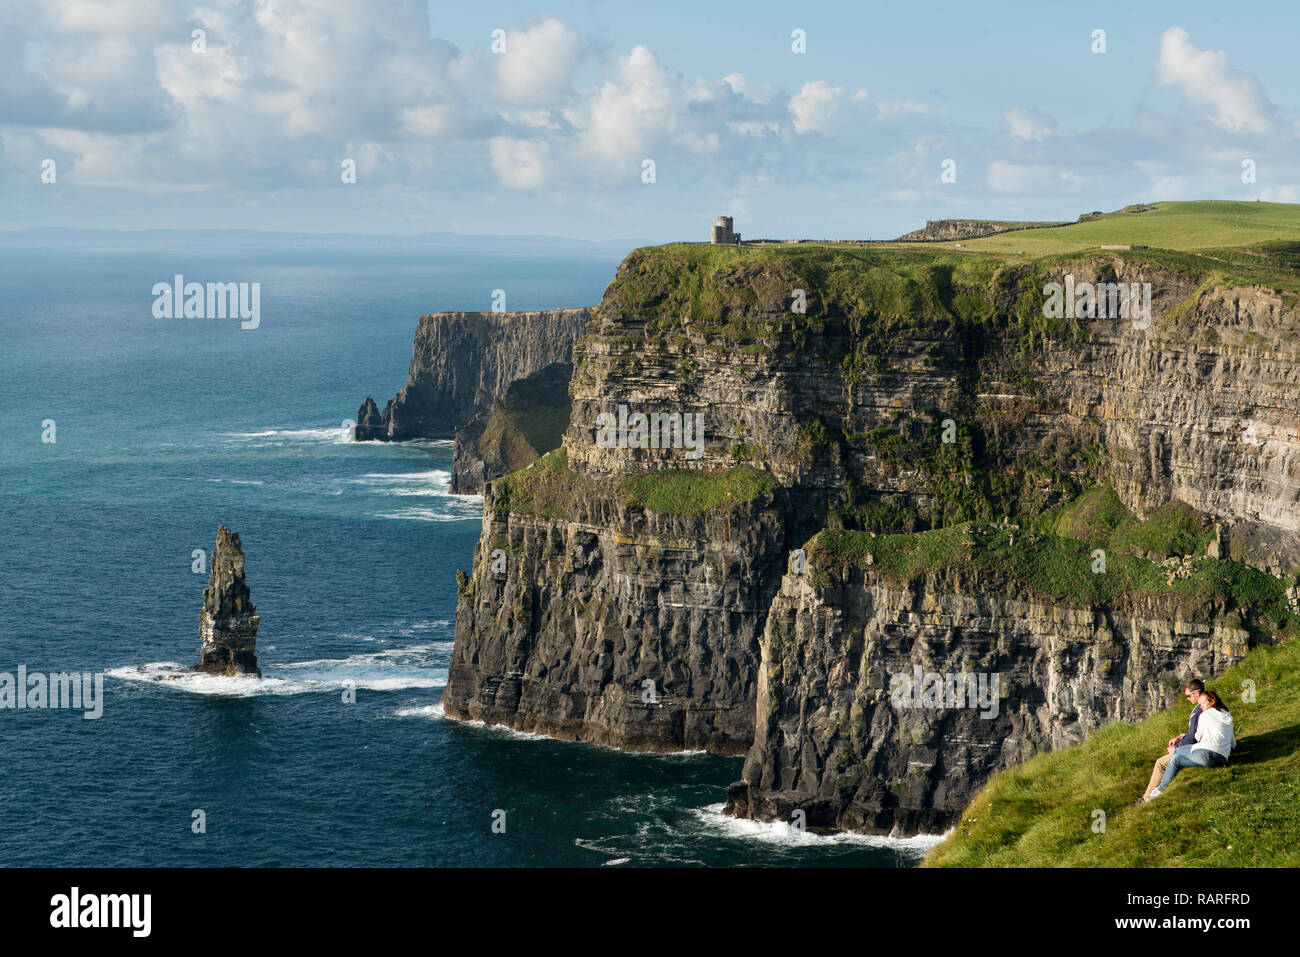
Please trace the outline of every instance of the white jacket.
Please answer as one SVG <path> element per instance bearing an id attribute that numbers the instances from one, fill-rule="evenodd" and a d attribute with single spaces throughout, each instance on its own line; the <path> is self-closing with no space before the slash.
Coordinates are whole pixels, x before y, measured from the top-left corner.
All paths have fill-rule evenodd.
<path id="1" fill-rule="evenodd" d="M 1192 747 L 1192 752 L 1209 750 L 1217 752 L 1227 759 L 1236 742 L 1233 730 L 1233 720 L 1231 714 L 1224 710 L 1209 708 L 1199 715 L 1195 739 L 1196 743 Z"/>

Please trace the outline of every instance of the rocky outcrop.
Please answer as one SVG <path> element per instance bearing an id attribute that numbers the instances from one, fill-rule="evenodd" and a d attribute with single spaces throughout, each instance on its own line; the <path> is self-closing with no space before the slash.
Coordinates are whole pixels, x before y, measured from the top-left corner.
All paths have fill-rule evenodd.
<path id="1" fill-rule="evenodd" d="M 1068 225 L 1068 223 L 1026 222 L 1004 222 L 973 220 L 949 220 L 931 221 L 927 220 L 925 227 L 900 236 L 896 241 L 901 242 L 935 242 L 973 239 L 1016 230 Z"/>
<path id="2" fill-rule="evenodd" d="M 553 363 L 510 384 L 504 396 L 486 413 L 481 414 L 456 431 L 450 491 L 454 494 L 480 494 L 486 482 L 527 466 L 541 456 L 559 447 L 569 420 L 569 383 L 572 373 L 571 363 Z"/>
<path id="3" fill-rule="evenodd" d="M 811 829 L 846 829 L 898 834 L 939 833 L 951 826 L 991 774 L 1023 762 L 1038 752 L 1079 744 L 1088 733 L 1112 721 L 1137 721 L 1175 703 L 1188 676 L 1215 676 L 1238 662 L 1252 646 L 1252 633 L 1227 615 L 1229 602 L 1191 602 L 1173 593 L 1144 596 L 1116 607 L 1093 607 L 1065 597 L 1047 599 L 999 569 L 943 568 L 904 582 L 892 582 L 869 567 L 836 568 L 821 576 L 814 557 L 804 575 L 787 575 L 766 622 L 756 705 L 757 732 L 740 781 L 729 790 L 728 812 L 738 816 L 787 821 L 800 809 Z M 939 684 L 952 675 L 954 692 Z"/>
<path id="4" fill-rule="evenodd" d="M 238 533 L 233 533 L 223 525 L 218 528 L 215 550 L 209 554 L 210 575 L 208 584 L 203 593 L 203 606 L 200 613 L 201 660 L 194 670 L 219 675 L 261 675 L 256 656 L 256 638 L 260 622 L 245 579 L 245 558 Z"/>
<path id="5" fill-rule="evenodd" d="M 581 335 L 592 310 L 585 308 L 506 313 L 478 312 L 449 312 L 422 316 L 418 323 L 407 381 L 397 395 L 390 399 L 381 413 L 373 399 L 367 397 L 358 412 L 354 435 L 357 440 L 403 441 L 420 438 L 449 440 L 458 429 L 492 408 L 493 404 L 503 398 L 510 384 L 552 364 L 570 362 L 574 343 Z"/>

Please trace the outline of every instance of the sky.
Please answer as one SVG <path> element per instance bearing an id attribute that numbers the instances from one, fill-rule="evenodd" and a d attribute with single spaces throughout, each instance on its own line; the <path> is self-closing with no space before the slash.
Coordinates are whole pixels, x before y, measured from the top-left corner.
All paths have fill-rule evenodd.
<path id="1" fill-rule="evenodd" d="M 0 0 L 0 228 L 245 229 L 317 233 L 548 235 L 585 239 L 704 240 L 716 215 L 729 214 L 747 238 L 885 239 L 941 218 L 1072 220 L 1083 212 L 1159 200 L 1230 199 L 1300 202 L 1300 59 L 1294 52 L 1300 9 L 1293 3 L 939 3 L 860 0 L 845 3 L 675 2 L 444 3 L 406 0 Z"/>

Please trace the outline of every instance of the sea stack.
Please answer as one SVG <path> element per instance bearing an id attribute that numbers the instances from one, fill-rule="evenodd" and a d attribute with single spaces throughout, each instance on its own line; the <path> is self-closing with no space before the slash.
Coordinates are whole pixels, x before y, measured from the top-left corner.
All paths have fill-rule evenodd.
<path id="1" fill-rule="evenodd" d="M 255 650 L 259 620 L 245 580 L 245 558 L 238 533 L 231 532 L 223 525 L 218 527 L 215 551 L 211 553 L 209 582 L 203 593 L 203 607 L 200 614 L 201 660 L 194 670 L 221 675 L 255 675 L 261 677 Z"/>

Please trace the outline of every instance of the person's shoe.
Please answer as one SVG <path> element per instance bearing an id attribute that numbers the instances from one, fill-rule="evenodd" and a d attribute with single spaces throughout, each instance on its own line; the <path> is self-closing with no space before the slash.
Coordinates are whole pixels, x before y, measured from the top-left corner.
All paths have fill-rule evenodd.
<path id="1" fill-rule="evenodd" d="M 1145 801 L 1148 802 L 1156 797 L 1160 796 L 1162 793 L 1162 788 L 1157 788 L 1151 792 L 1150 795 L 1145 798 Z"/>

